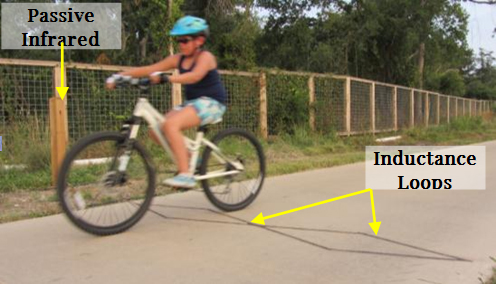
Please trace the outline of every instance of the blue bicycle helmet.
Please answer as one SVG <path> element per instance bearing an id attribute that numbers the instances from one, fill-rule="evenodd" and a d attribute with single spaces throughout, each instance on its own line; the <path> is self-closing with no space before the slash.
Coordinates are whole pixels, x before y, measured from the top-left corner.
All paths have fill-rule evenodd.
<path id="1" fill-rule="evenodd" d="M 185 16 L 177 21 L 174 26 L 170 33 L 171 36 L 198 35 L 202 34 L 208 37 L 208 24 L 204 19 L 192 16 Z"/>

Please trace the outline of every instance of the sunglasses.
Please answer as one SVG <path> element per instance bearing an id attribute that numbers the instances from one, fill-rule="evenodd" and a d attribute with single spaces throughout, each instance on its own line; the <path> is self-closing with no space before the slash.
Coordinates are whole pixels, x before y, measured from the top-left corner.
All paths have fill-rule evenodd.
<path id="1" fill-rule="evenodd" d="M 186 44 L 194 39 L 192 38 L 180 38 L 175 41 L 181 44 Z"/>

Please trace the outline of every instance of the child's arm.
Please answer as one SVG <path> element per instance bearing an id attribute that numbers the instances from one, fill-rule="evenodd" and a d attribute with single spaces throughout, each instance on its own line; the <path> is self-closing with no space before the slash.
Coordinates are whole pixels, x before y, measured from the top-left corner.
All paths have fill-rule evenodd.
<path id="1" fill-rule="evenodd" d="M 171 69 L 176 68 L 180 59 L 180 55 L 179 54 L 173 55 L 167 57 L 161 61 L 152 65 L 135 68 L 116 74 L 120 76 L 141 77 L 147 77 L 156 72 L 163 71 L 167 71 Z M 113 89 L 116 85 L 114 80 L 111 76 L 111 78 L 107 79 L 106 87 L 109 89 Z"/>
<path id="2" fill-rule="evenodd" d="M 179 61 L 180 55 L 172 55 L 167 57 L 161 61 L 152 65 L 142 67 L 134 68 L 120 73 L 118 74 L 124 76 L 139 77 L 146 77 L 150 75 L 155 72 L 162 71 L 167 71 L 176 67 Z"/>

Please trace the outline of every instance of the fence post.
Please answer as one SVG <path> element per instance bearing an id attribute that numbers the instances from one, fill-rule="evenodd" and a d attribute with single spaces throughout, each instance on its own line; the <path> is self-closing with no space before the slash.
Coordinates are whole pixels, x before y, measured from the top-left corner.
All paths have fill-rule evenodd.
<path id="1" fill-rule="evenodd" d="M 345 130 L 348 136 L 351 134 L 351 81 L 350 77 L 346 77 L 345 84 Z"/>
<path id="2" fill-rule="evenodd" d="M 51 167 L 52 185 L 56 184 L 58 173 L 65 154 L 68 143 L 68 123 L 66 103 L 69 96 L 66 96 L 65 102 L 61 99 L 56 88 L 59 86 L 66 87 L 61 85 L 61 69 L 59 65 L 53 68 L 53 88 L 54 96 L 49 99 L 50 137 L 51 135 Z M 63 77 L 67 78 L 66 73 Z"/>
<path id="3" fill-rule="evenodd" d="M 440 103 L 440 94 L 436 94 L 437 96 L 437 109 L 436 124 L 439 125 L 440 123 L 440 110 L 441 112 Z"/>
<path id="4" fill-rule="evenodd" d="M 456 98 L 455 101 L 455 117 L 458 117 L 458 98 Z"/>
<path id="5" fill-rule="evenodd" d="M 427 128 L 429 125 L 429 117 L 430 113 L 429 108 L 429 94 L 430 93 L 426 92 L 424 94 L 424 123 Z"/>
<path id="6" fill-rule="evenodd" d="M 309 119 L 310 127 L 314 132 L 315 128 L 315 87 L 314 76 L 310 76 L 308 80 L 309 96 Z"/>
<path id="7" fill-rule="evenodd" d="M 373 133 L 374 134 L 376 129 L 375 128 L 375 82 L 372 82 L 370 86 L 370 92 L 369 96 L 370 100 L 370 123 L 371 133 Z"/>
<path id="8" fill-rule="evenodd" d="M 393 90 L 393 126 L 394 131 L 397 131 L 398 129 L 398 121 L 397 104 L 397 87 L 395 86 Z"/>
<path id="9" fill-rule="evenodd" d="M 266 74 L 262 72 L 259 76 L 260 94 L 259 93 L 260 99 L 260 131 L 263 138 L 267 138 L 268 136 L 267 115 L 267 100 L 266 79 Z"/>
<path id="10" fill-rule="evenodd" d="M 469 99 L 469 115 L 471 118 L 472 114 L 472 100 Z"/>
<path id="11" fill-rule="evenodd" d="M 182 92 L 181 85 L 176 83 L 173 83 L 172 86 L 172 106 L 174 107 L 178 105 L 182 104 Z M 173 73 L 174 75 L 178 74 L 178 71 L 176 69 Z"/>
<path id="12" fill-rule="evenodd" d="M 451 100 L 449 96 L 447 96 L 447 123 L 450 123 L 450 102 Z"/>
<path id="13" fill-rule="evenodd" d="M 414 102 L 414 89 L 411 89 L 410 92 L 410 126 L 412 129 L 415 125 L 415 121 Z"/>

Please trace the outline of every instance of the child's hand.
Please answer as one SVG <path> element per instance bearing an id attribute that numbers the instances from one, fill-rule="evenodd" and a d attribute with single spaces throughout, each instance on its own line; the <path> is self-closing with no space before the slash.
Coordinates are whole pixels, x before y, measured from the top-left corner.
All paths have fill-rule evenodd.
<path id="1" fill-rule="evenodd" d="M 115 89 L 116 85 L 116 81 L 122 77 L 121 75 L 117 74 L 113 74 L 112 76 L 106 79 L 106 89 L 111 90 Z"/>
<path id="2" fill-rule="evenodd" d="M 166 83 L 169 82 L 168 77 L 165 72 L 155 72 L 151 74 L 149 78 L 150 78 L 150 81 L 154 84 Z"/>

